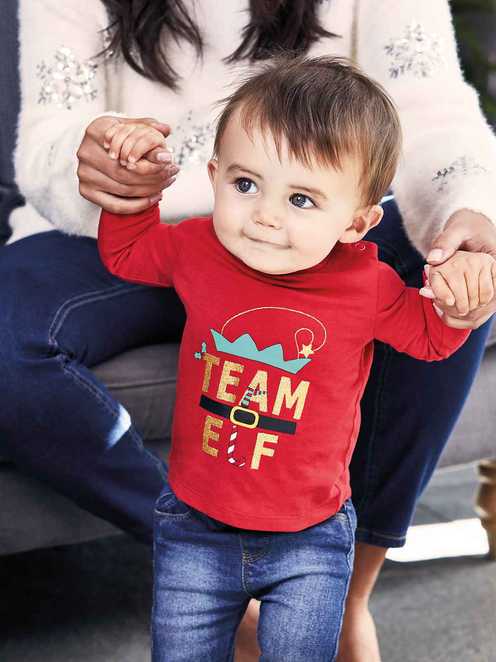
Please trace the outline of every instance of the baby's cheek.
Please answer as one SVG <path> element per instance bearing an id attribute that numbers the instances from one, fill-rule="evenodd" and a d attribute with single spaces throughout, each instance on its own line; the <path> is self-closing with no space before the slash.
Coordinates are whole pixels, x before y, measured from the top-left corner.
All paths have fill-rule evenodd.
<path id="1" fill-rule="evenodd" d="M 308 255 L 315 259 L 323 259 L 330 251 L 334 245 L 336 240 L 334 236 L 327 232 L 320 231 L 312 228 L 308 228 L 305 232 L 300 233 L 299 238 L 299 244 L 302 250 Z"/>

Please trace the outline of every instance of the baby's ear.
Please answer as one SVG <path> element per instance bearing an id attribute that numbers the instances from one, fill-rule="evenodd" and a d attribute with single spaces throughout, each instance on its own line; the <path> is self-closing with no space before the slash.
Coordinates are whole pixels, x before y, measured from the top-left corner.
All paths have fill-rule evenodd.
<path id="1" fill-rule="evenodd" d="M 218 162 L 216 158 L 209 159 L 207 166 L 209 178 L 214 192 L 215 194 L 216 183 L 216 179 L 218 171 Z"/>
<path id="2" fill-rule="evenodd" d="M 382 219 L 383 215 L 383 208 L 379 205 L 372 205 L 372 206 L 361 208 L 356 211 L 351 225 L 346 229 L 340 238 L 339 241 L 343 243 L 353 243 L 363 238 L 370 229 L 378 225 Z"/>

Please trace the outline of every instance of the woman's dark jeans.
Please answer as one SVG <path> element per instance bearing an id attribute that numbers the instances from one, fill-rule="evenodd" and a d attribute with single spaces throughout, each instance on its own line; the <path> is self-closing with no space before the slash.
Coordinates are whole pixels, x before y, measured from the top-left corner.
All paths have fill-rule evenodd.
<path id="1" fill-rule="evenodd" d="M 184 309 L 173 290 L 133 285 L 110 275 L 100 262 L 95 240 L 50 231 L 25 238 L 0 249 L 0 442 L 21 469 L 45 481 L 89 511 L 108 520 L 151 544 L 154 506 L 167 471 L 164 463 L 144 448 L 141 439 L 128 414 L 93 375 L 90 368 L 123 351 L 146 344 L 179 340 L 184 323 Z M 468 343 L 451 358 L 440 363 L 426 363 L 414 360 L 378 343 L 370 380 L 362 402 L 363 425 L 352 464 L 353 500 L 359 516 L 357 540 L 381 546 L 402 546 L 418 496 L 428 481 L 463 404 L 479 364 L 489 324 L 472 333 Z M 420 286 L 423 261 L 405 237 L 394 201 L 384 203 L 385 214 L 382 223 L 366 237 L 379 243 L 381 259 L 391 264 L 410 285 Z"/>

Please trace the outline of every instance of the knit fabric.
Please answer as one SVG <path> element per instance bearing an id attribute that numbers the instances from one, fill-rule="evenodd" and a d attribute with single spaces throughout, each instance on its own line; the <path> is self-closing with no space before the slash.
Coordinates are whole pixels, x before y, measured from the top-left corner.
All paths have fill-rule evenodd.
<path id="1" fill-rule="evenodd" d="M 20 0 L 20 65 L 22 101 L 15 158 L 17 181 L 28 205 L 11 213 L 12 241 L 34 233 L 56 228 L 68 233 L 96 237 L 99 209 L 79 195 L 76 153 L 88 124 L 101 114 L 121 114 L 128 117 L 153 116 L 172 125 L 170 142 L 182 170 L 175 184 L 166 191 L 167 220 L 174 222 L 184 217 L 211 214 L 213 200 L 205 164 L 211 154 L 218 101 L 236 87 L 242 75 L 253 67 L 245 61 L 231 66 L 222 61 L 239 45 L 249 6 L 247 0 L 220 3 L 215 0 L 188 0 L 186 4 L 203 32 L 206 46 L 203 61 L 197 60 L 193 47 L 183 42 L 166 44 L 171 63 L 181 78 L 178 93 L 136 74 L 119 56 L 98 56 L 108 41 L 109 20 L 101 1 Z M 340 36 L 322 39 L 309 50 L 309 55 L 331 54 L 354 57 L 365 72 L 384 86 L 398 107 L 404 133 L 404 152 L 392 187 L 410 239 L 424 255 L 452 213 L 465 207 L 485 214 L 492 221 L 496 221 L 496 139 L 481 112 L 476 91 L 464 81 L 460 68 L 448 0 L 353 0 L 327 0 L 318 4 L 323 27 Z"/>
<path id="2" fill-rule="evenodd" d="M 169 480 L 179 498 L 208 515 L 233 526 L 266 531 L 299 531 L 336 513 L 350 494 L 348 467 L 360 426 L 360 400 L 370 371 L 374 337 L 417 358 L 433 361 L 447 357 L 462 344 L 470 332 L 447 327 L 433 310 L 432 301 L 420 296 L 417 289 L 407 287 L 390 267 L 378 260 L 375 243 L 338 244 L 321 263 L 307 269 L 284 275 L 270 275 L 252 269 L 224 248 L 217 238 L 211 217 L 188 219 L 176 225 L 161 224 L 157 205 L 139 215 L 118 216 L 102 212 L 98 244 L 103 262 L 112 273 L 131 282 L 175 288 L 188 314 L 180 349 Z"/>

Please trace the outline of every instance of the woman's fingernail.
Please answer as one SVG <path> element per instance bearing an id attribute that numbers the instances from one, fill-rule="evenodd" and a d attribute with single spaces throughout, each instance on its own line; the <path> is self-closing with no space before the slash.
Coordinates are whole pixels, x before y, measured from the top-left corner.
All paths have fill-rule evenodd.
<path id="1" fill-rule="evenodd" d="M 133 156 L 129 156 L 128 158 L 128 162 L 133 163 L 137 162 L 136 161 L 136 158 Z"/>
<path id="2" fill-rule="evenodd" d="M 152 204 L 157 202 L 161 200 L 163 196 L 161 195 L 163 194 L 158 194 L 150 198 L 150 201 Z"/>
<path id="3" fill-rule="evenodd" d="M 433 299 L 436 297 L 435 296 L 431 289 L 429 289 L 425 287 L 424 287 L 419 290 L 419 294 L 427 298 Z"/>
<path id="4" fill-rule="evenodd" d="M 103 145 L 105 149 L 108 149 L 110 146 L 111 145 L 107 142 L 103 142 L 105 143 Z"/>
<path id="5" fill-rule="evenodd" d="M 434 303 L 433 302 L 433 307 L 435 311 L 439 317 L 443 317 L 444 314 L 442 310 Z"/>
<path id="6" fill-rule="evenodd" d="M 169 152 L 159 152 L 156 157 L 158 161 L 163 162 L 171 162 L 172 160 L 172 154 Z"/>
<path id="7" fill-rule="evenodd" d="M 121 159 L 120 162 L 120 163 L 122 166 L 126 166 L 127 165 L 127 161 Z"/>
<path id="8" fill-rule="evenodd" d="M 441 249 L 432 249 L 427 256 L 427 260 L 431 260 L 436 261 L 442 260 L 444 255 L 444 251 Z"/>
<path id="9" fill-rule="evenodd" d="M 129 162 L 127 164 L 127 169 L 136 169 L 137 167 L 137 165 L 133 163 Z"/>
<path id="10" fill-rule="evenodd" d="M 117 158 L 117 154 L 114 152 L 109 152 L 109 156 L 110 158 L 115 160 Z"/>

